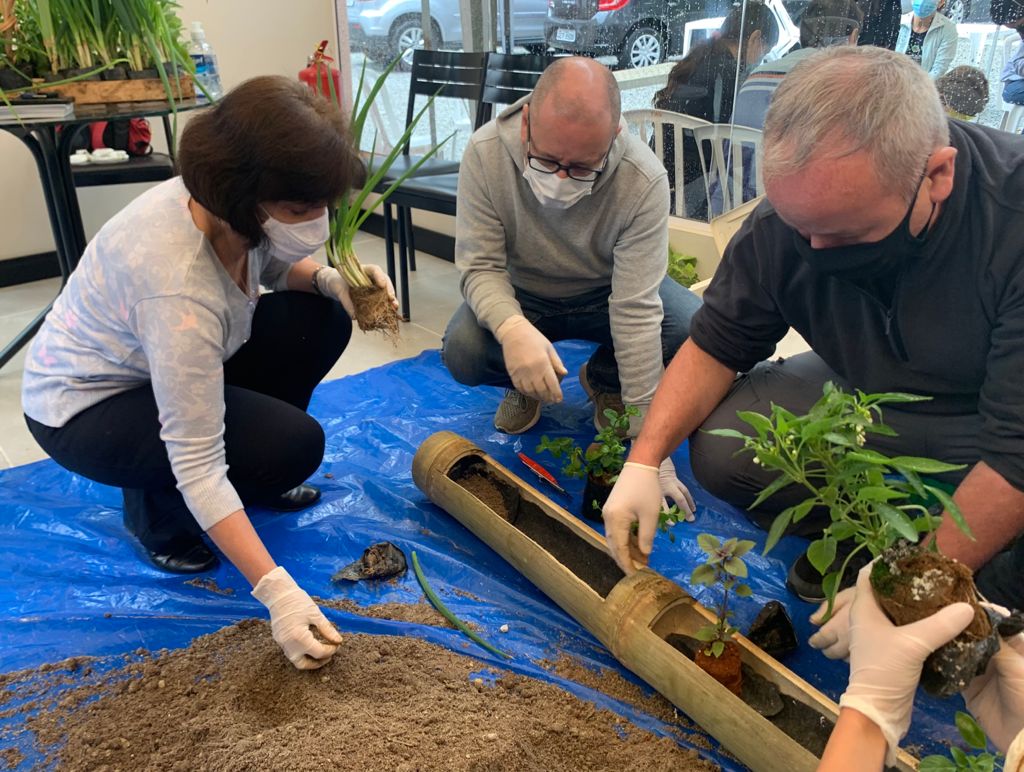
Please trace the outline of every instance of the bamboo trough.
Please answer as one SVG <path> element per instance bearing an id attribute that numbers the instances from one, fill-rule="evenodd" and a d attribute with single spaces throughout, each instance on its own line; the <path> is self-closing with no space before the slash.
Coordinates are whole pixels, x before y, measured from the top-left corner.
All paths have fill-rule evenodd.
<path id="1" fill-rule="evenodd" d="M 748 767 L 759 772 L 792 772 L 816 769 L 820 759 L 712 678 L 666 639 L 674 634 L 691 636 L 715 616 L 675 583 L 645 567 L 627 578 L 608 555 L 603 537 L 459 435 L 444 430 L 429 437 L 419 448 L 413 460 L 413 480 L 432 502 L 444 509 L 515 567 L 605 645 L 621 663 L 653 687 L 698 724 Z M 779 688 L 780 693 L 806 705 L 834 724 L 839 715 L 836 703 L 739 634 L 737 638 L 744 664 Z M 502 506 L 492 507 L 470 489 L 474 479 L 487 478 L 502 491 Z M 905 771 L 917 769 L 917 760 L 901 749 L 896 768 Z"/>

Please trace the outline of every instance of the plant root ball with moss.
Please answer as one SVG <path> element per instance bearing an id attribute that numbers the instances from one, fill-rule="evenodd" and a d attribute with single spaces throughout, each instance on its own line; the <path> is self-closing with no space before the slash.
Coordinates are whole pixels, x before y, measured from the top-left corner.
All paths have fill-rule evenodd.
<path id="1" fill-rule="evenodd" d="M 924 666 L 921 683 L 926 691 L 937 696 L 950 696 L 961 690 L 977 675 L 983 672 L 990 658 L 998 651 L 999 642 L 995 627 L 999 619 L 992 619 L 989 612 L 980 605 L 970 569 L 953 559 L 906 542 L 901 542 L 884 552 L 872 567 L 871 583 L 879 604 L 894 624 L 903 625 L 918 621 L 953 603 L 966 601 L 975 609 L 975 618 L 965 631 L 930 655 Z"/>

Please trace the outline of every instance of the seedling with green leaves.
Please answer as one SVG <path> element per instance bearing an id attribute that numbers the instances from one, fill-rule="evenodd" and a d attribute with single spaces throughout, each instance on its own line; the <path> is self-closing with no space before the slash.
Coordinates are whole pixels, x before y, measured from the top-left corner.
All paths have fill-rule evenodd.
<path id="1" fill-rule="evenodd" d="M 704 626 L 696 632 L 695 637 L 707 645 L 704 651 L 706 656 L 720 657 L 738 629 L 729 623 L 733 613 L 729 608 L 729 597 L 731 592 L 738 597 L 748 597 L 752 595 L 751 587 L 739 581 L 748 576 L 747 566 L 741 558 L 756 544 L 750 540 L 740 540 L 734 537 L 722 542 L 713 535 L 704 533 L 697 536 L 697 543 L 707 555 L 706 561 L 694 569 L 690 578 L 691 583 L 711 587 L 720 586 L 722 590 L 721 599 L 715 609 L 717 621 Z"/>
<path id="2" fill-rule="evenodd" d="M 603 412 L 609 424 L 597 432 L 594 443 L 585 450 L 568 437 L 552 438 L 542 434 L 540 443 L 536 448 L 537 453 L 546 451 L 556 458 L 565 459 L 562 472 L 568 476 L 581 479 L 590 476 L 610 484 L 614 483 L 622 469 L 625 461 L 626 447 L 623 439 L 628 433 L 630 417 L 640 415 L 640 411 L 635 407 L 627 405 L 622 413 L 609 408 Z"/>
<path id="3" fill-rule="evenodd" d="M 818 506 L 828 511 L 830 522 L 820 537 L 808 545 L 807 560 L 824 576 L 822 585 L 831 611 L 840 578 L 854 556 L 866 550 L 875 558 L 901 539 L 917 544 L 922 534 L 932 534 L 942 518 L 930 513 L 925 503 L 936 499 L 966 535 L 972 534 L 958 506 L 946 491 L 920 477 L 956 471 L 964 467 L 931 459 L 907 456 L 890 457 L 865 447 L 868 435 L 895 436 L 896 432 L 881 422 L 881 405 L 920 402 L 930 398 L 903 393 L 849 394 L 829 382 L 824 385 L 823 394 L 806 415 L 798 416 L 774 403 L 769 416 L 742 410 L 736 415 L 754 429 L 753 436 L 731 429 L 710 430 L 709 434 L 743 440 L 742 452 L 753 452 L 755 464 L 780 473 L 749 506 L 752 510 L 781 490 L 792 485 L 804 486 L 810 495 L 801 502 L 782 511 L 771 525 L 763 552 L 770 552 L 789 526 L 799 522 Z M 838 542 L 852 538 L 854 546 L 837 570 L 828 571 L 836 558 Z"/>
<path id="4" fill-rule="evenodd" d="M 688 288 L 700 280 L 696 269 L 697 257 L 684 254 L 676 251 L 670 246 L 668 252 L 668 264 L 667 273 L 669 277 L 681 285 Z"/>
<path id="5" fill-rule="evenodd" d="M 918 772 L 992 772 L 1003 769 L 1001 754 L 994 754 L 987 751 L 987 739 L 985 733 L 972 716 L 964 712 L 958 711 L 955 716 L 956 727 L 966 744 L 977 753 L 970 755 L 959 747 L 950 746 L 950 757 L 938 755 L 931 755 L 921 759 Z"/>

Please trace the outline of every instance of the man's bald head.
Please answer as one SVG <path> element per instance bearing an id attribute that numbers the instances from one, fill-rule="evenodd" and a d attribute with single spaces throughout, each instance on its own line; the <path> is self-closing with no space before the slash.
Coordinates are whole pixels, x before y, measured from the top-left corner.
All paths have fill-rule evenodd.
<path id="1" fill-rule="evenodd" d="M 531 113 L 539 118 L 543 115 L 551 115 L 561 119 L 570 118 L 576 121 L 590 123 L 605 121 L 611 132 L 618 126 L 621 110 L 621 99 L 617 82 L 608 68 L 592 59 L 583 57 L 567 57 L 558 59 L 546 68 L 535 87 L 531 101 Z"/>

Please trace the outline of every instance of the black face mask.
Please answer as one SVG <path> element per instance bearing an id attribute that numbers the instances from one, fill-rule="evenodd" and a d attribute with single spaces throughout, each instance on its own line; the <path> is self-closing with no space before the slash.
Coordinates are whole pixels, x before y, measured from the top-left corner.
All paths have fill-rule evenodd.
<path id="1" fill-rule="evenodd" d="M 916 192 L 915 197 L 902 221 L 893 231 L 879 241 L 869 243 L 823 248 L 814 248 L 797 232 L 793 230 L 793 240 L 796 251 L 807 264 L 820 274 L 848 280 L 866 280 L 894 274 L 907 263 L 920 255 L 926 243 L 926 236 L 935 207 L 933 202 L 932 213 L 924 227 L 916 236 L 910 233 L 910 220 L 917 198 Z"/>

